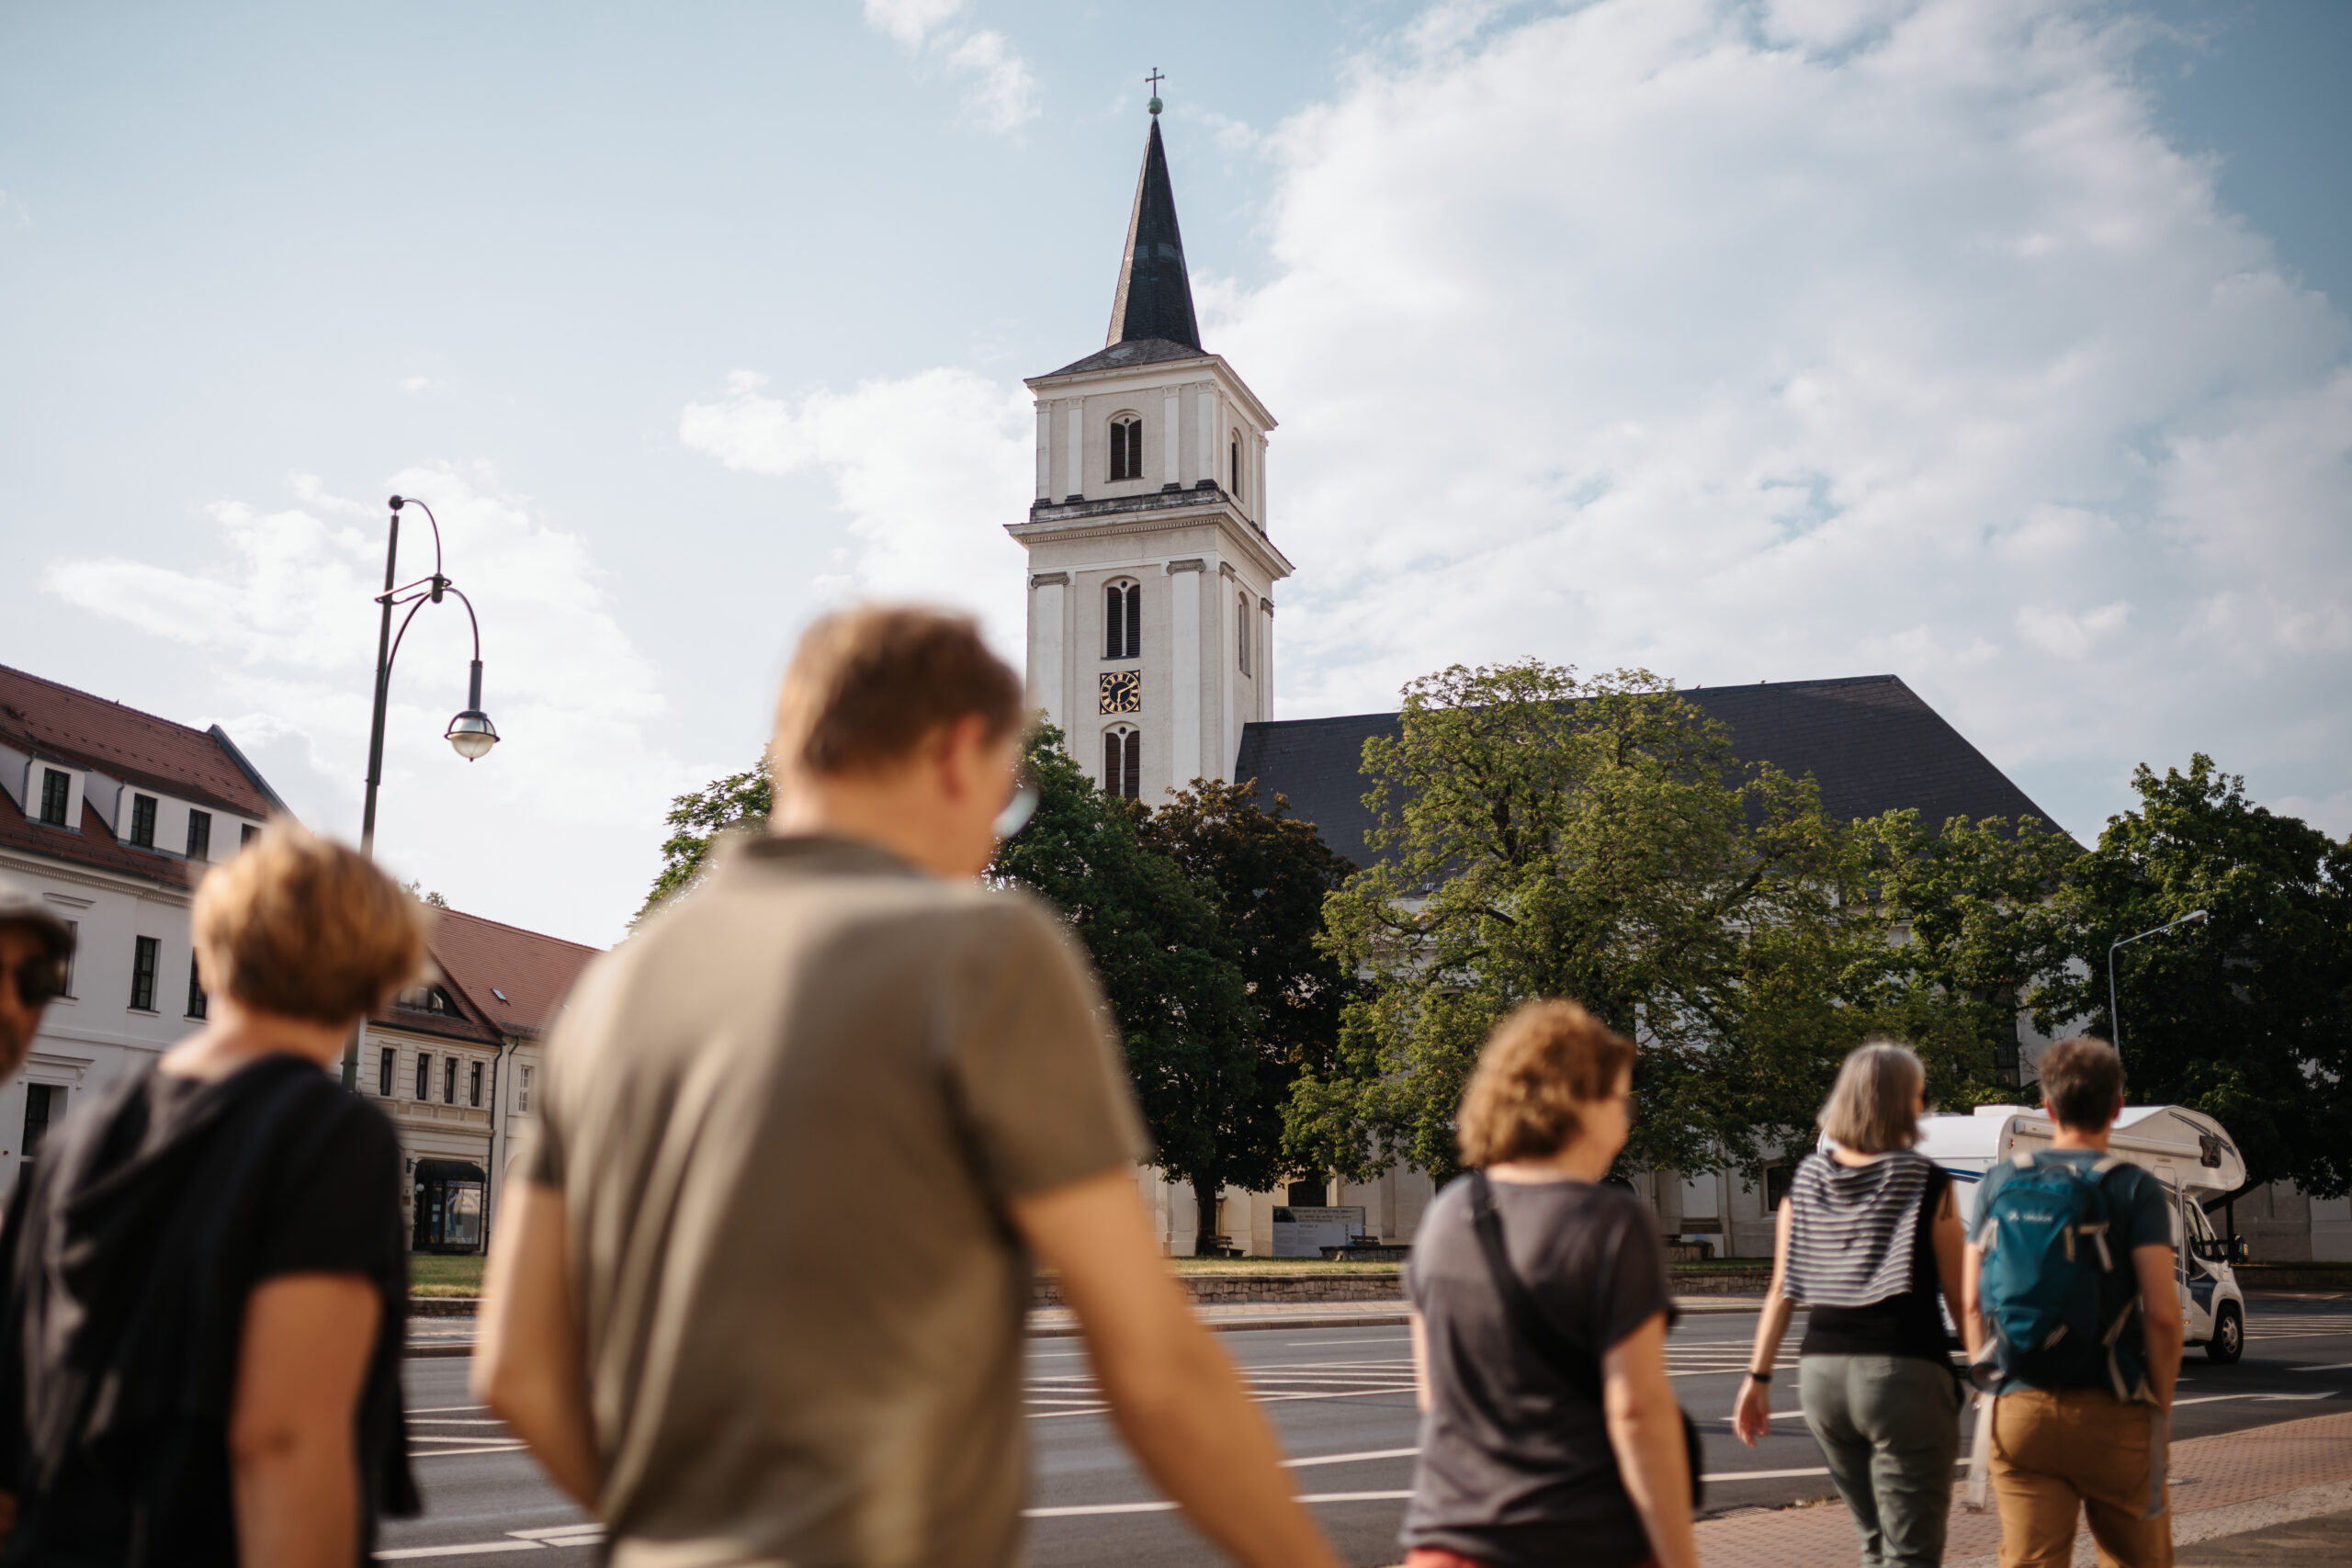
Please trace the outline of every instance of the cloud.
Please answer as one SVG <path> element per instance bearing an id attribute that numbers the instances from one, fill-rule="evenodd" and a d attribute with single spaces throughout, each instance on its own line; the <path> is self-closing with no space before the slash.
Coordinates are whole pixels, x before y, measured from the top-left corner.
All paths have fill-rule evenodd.
<path id="1" fill-rule="evenodd" d="M 1442 6 L 1391 49 L 1358 61 L 1348 90 L 1272 133 L 1281 179 L 1265 220 L 1275 263 L 1263 287 L 1202 288 L 1208 338 L 1283 419 L 1273 455 L 1274 536 L 1301 570 L 1284 589 L 1282 712 L 1385 708 L 1403 679 L 1450 661 L 1538 654 L 1590 667 L 1639 662 L 1698 682 L 1897 671 L 2078 830 L 2121 805 L 2132 762 L 2179 762 L 2200 746 L 2278 794 L 2333 801 L 2352 739 L 2352 336 L 2343 314 L 2283 276 L 2266 240 L 2217 204 L 2212 166 L 2167 146 L 2135 65 L 2136 25 L 2105 8 L 1980 0 L 1740 5 L 1702 0 L 1601 0 L 1566 14 L 1498 23 L 1492 6 Z"/>
<path id="2" fill-rule="evenodd" d="M 547 525 L 482 476 L 438 466 L 394 475 L 390 492 L 428 495 L 439 518 L 447 570 L 480 613 L 485 705 L 505 740 L 480 764 L 462 762 L 440 737 L 464 699 L 473 642 L 463 605 L 453 597 L 419 611 L 400 649 L 389 709 L 379 852 L 387 861 L 447 892 L 456 905 L 539 929 L 609 942 L 652 878 L 652 835 L 670 797 L 714 773 L 665 757 L 647 731 L 667 711 L 651 665 L 621 630 L 595 565 L 579 538 Z M 289 484 L 303 504 L 277 512 L 227 500 L 207 509 L 220 537 L 216 567 L 193 572 L 109 558 L 66 560 L 50 569 L 43 586 L 63 601 L 186 649 L 205 662 L 227 727 L 243 742 L 301 758 L 332 793 L 310 816 L 315 827 L 356 837 L 369 721 L 385 533 L 378 507 L 324 494 L 315 476 L 296 474 Z M 421 511 L 402 513 L 401 580 L 432 570 L 431 531 Z M 578 852 L 582 841 L 645 841 L 646 858 Z M 345 514 L 378 519 L 364 527 L 328 519 Z"/>
<path id="3" fill-rule="evenodd" d="M 432 388 L 436 384 L 432 378 L 422 376 L 413 376 L 400 379 L 398 385 L 401 390 L 412 394 L 420 393 Z"/>
<path id="4" fill-rule="evenodd" d="M 989 28 L 967 32 L 947 26 L 965 8 L 965 0 L 865 0 L 864 14 L 867 25 L 918 54 L 929 52 L 972 83 L 963 100 L 967 113 L 982 129 L 1000 133 L 1011 132 L 1041 113 L 1035 73 L 1001 33 Z"/>
<path id="5" fill-rule="evenodd" d="M 999 650 L 1017 660 L 1024 645 L 1023 551 L 1002 530 L 1021 518 L 1031 491 L 1034 413 L 1027 392 L 960 369 L 941 368 L 901 379 L 869 381 L 844 394 L 823 389 L 786 400 L 766 393 L 766 378 L 750 371 L 734 371 L 718 400 L 685 407 L 678 424 L 681 443 L 738 470 L 774 476 L 815 469 L 831 479 L 839 510 L 847 515 L 849 539 L 834 557 L 835 575 L 823 581 L 837 597 L 910 597 L 956 605 L 978 614 Z"/>

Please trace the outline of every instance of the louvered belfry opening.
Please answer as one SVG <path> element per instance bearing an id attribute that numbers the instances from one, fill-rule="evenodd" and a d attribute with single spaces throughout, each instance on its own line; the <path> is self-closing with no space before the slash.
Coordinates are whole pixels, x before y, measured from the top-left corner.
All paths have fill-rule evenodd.
<path id="1" fill-rule="evenodd" d="M 1140 657 L 1141 631 L 1141 592 L 1139 583 L 1113 583 L 1106 588 L 1104 606 L 1104 660 L 1136 659 Z"/>
<path id="2" fill-rule="evenodd" d="M 1105 732 L 1103 739 L 1103 789 L 1105 794 L 1130 799 L 1140 799 L 1140 732 L 1133 729 L 1115 729 Z"/>
<path id="3" fill-rule="evenodd" d="M 1111 424 L 1110 479 L 1114 481 L 1139 479 L 1143 473 L 1143 426 L 1139 419 L 1133 416 L 1122 416 Z"/>

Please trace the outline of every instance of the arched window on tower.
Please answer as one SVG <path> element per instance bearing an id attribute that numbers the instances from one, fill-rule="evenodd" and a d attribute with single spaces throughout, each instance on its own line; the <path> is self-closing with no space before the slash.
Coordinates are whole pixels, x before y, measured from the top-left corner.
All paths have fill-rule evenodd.
<path id="1" fill-rule="evenodd" d="M 1238 671 L 1245 676 L 1250 674 L 1250 596 L 1245 592 L 1238 596 L 1237 611 L 1238 643 L 1237 649 Z"/>
<path id="2" fill-rule="evenodd" d="M 1103 659 L 1108 660 L 1139 659 L 1141 644 L 1141 585 L 1127 580 L 1110 583 L 1105 587 Z"/>
<path id="3" fill-rule="evenodd" d="M 1138 479 L 1143 476 L 1143 443 L 1144 426 L 1139 416 L 1132 412 L 1122 412 L 1113 416 L 1110 427 L 1110 479 L 1114 481 Z"/>
<path id="4" fill-rule="evenodd" d="M 1132 800 L 1140 798 L 1140 731 L 1129 727 L 1120 726 L 1105 731 L 1103 735 L 1102 786 L 1105 794 Z"/>
<path id="5" fill-rule="evenodd" d="M 1242 463 L 1240 437 L 1237 430 L 1230 434 L 1230 492 L 1238 501 L 1242 496 Z"/>

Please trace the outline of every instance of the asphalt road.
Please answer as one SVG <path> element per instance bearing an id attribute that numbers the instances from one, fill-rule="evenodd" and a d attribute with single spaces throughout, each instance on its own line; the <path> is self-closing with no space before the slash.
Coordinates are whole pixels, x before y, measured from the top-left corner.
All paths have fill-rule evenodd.
<path id="1" fill-rule="evenodd" d="M 1232 1331 L 1220 1336 L 1274 1421 L 1298 1475 L 1298 1487 L 1348 1562 L 1368 1568 L 1399 1561 L 1396 1540 L 1418 1432 L 1403 1327 Z M 1029 1392 L 1035 1481 L 1031 1505 L 1030 1559 L 1041 1568 L 1117 1562 L 1124 1568 L 1213 1562 L 1216 1557 L 1136 1472 L 1112 1430 L 1076 1339 L 1033 1340 Z M 594 1528 L 544 1481 L 531 1461 L 465 1393 L 465 1360 L 451 1359 L 407 1362 L 415 1457 L 427 1515 L 387 1527 L 385 1557 L 462 1563 L 518 1551 L 558 1551 L 587 1562 Z M 2181 1439 L 2329 1412 L 2352 1396 L 2352 1299 L 2256 1302 L 2245 1360 L 2233 1368 L 2213 1367 L 2193 1349 L 2185 1368 L 2173 1433 Z M 1711 1516 L 1832 1495 L 1817 1452 L 1796 1411 L 1792 1376 L 1776 1383 L 1776 1407 L 1790 1415 L 1752 1451 L 1731 1436 L 1727 1417 L 1755 1322 L 1753 1313 L 1690 1315 L 1671 1337 L 1668 1365 L 1685 1404 L 1705 1433 Z"/>

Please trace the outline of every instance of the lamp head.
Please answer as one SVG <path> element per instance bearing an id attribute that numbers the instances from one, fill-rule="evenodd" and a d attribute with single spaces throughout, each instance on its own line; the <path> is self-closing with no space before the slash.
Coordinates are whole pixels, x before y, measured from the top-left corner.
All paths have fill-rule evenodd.
<path id="1" fill-rule="evenodd" d="M 2210 912 L 2202 908 L 2191 911 L 2180 919 L 2182 924 L 2198 923 L 2207 923 L 2210 919 Z"/>
<path id="2" fill-rule="evenodd" d="M 444 736 L 460 756 L 470 761 L 487 755 L 500 739 L 493 724 L 486 714 L 477 709 L 469 709 L 456 715 Z"/>

